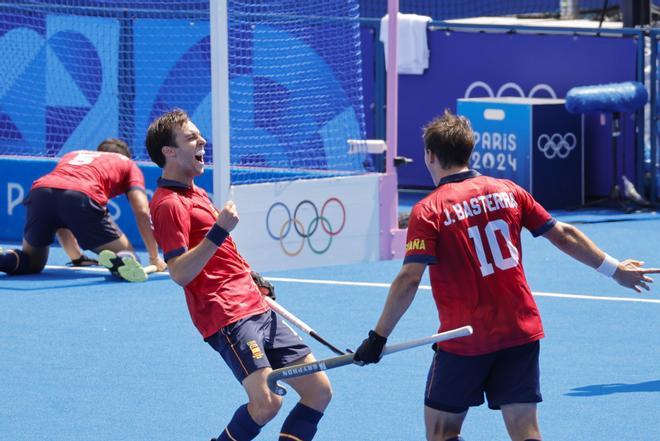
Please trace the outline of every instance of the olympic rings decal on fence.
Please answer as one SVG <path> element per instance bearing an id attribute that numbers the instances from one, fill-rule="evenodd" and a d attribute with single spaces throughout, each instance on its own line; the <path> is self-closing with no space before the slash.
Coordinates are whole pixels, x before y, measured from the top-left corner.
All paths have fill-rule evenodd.
<path id="1" fill-rule="evenodd" d="M 346 212 L 345 207 L 341 200 L 336 197 L 330 197 L 323 203 L 320 213 L 315 203 L 308 199 L 304 199 L 298 203 L 292 213 L 288 206 L 282 202 L 274 202 L 267 211 L 266 220 L 266 229 L 270 237 L 279 242 L 284 253 L 289 256 L 296 256 L 301 253 L 306 241 L 312 253 L 323 254 L 330 248 L 334 237 L 342 232 L 346 223 Z M 330 207 L 336 205 L 341 211 L 341 221 L 333 225 L 327 215 Z M 276 210 L 282 212 L 284 220 L 278 231 L 274 232 L 271 228 L 271 222 Z M 300 239 L 300 243 L 294 247 L 288 249 L 285 240 L 293 231 Z M 313 243 L 312 238 L 321 232 L 327 236 L 327 242 L 321 246 Z M 305 219 L 304 213 L 308 214 Z"/>
<path id="2" fill-rule="evenodd" d="M 561 134 L 557 133 L 550 135 L 544 134 L 540 135 L 537 141 L 537 148 L 543 153 L 547 159 L 552 159 L 556 157 L 563 159 L 567 158 L 570 153 L 577 145 L 577 140 L 575 135 L 569 132 L 562 136 Z"/>

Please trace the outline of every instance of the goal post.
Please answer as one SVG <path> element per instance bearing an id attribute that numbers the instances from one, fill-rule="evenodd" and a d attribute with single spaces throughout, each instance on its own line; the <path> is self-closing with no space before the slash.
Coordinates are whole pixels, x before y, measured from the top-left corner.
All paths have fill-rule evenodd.
<path id="1" fill-rule="evenodd" d="M 227 0 L 210 0 L 210 23 L 211 55 L 211 88 L 213 152 L 214 163 L 213 170 L 213 192 L 216 204 L 223 204 L 228 200 L 231 183 L 230 168 L 230 138 L 229 95 L 229 73 Z"/>
<path id="2" fill-rule="evenodd" d="M 337 264 L 396 257 L 392 250 L 397 220 L 397 183 L 393 157 L 396 152 L 396 127 L 388 130 L 387 169 L 385 173 L 375 173 L 364 166 L 370 152 L 354 148 L 355 143 L 366 142 L 362 92 L 358 0 L 320 0 L 305 2 L 280 2 L 237 0 L 211 1 L 211 27 L 213 130 L 213 187 L 215 203 L 219 206 L 229 199 L 236 201 L 241 221 L 233 234 L 247 260 L 258 269 L 283 269 Z"/>

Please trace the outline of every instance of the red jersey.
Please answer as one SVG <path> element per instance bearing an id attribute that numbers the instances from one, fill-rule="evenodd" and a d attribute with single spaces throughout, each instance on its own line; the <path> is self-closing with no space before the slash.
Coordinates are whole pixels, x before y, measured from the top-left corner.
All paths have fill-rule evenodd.
<path id="1" fill-rule="evenodd" d="M 428 263 L 432 291 L 439 315 L 441 332 L 469 324 L 475 329 L 472 336 L 439 343 L 442 350 L 461 355 L 479 355 L 535 341 L 544 336 L 540 315 L 525 276 L 522 264 L 521 229 L 525 226 L 535 237 L 548 231 L 556 222 L 530 194 L 513 182 L 484 176 L 473 170 L 452 175 L 442 179 L 437 189 L 414 206 L 410 217 L 407 236 L 405 264 L 411 262 Z"/>
<path id="2" fill-rule="evenodd" d="M 127 157 L 117 153 L 80 150 L 67 153 L 62 157 L 53 171 L 34 181 L 32 189 L 41 188 L 51 188 L 80 191 L 88 196 L 100 205 L 105 206 L 110 199 L 120 194 L 125 193 L 134 188 L 145 190 L 144 176 L 135 163 Z"/>
<path id="3" fill-rule="evenodd" d="M 238 252 L 232 237 L 228 236 L 196 277 L 184 287 L 188 308 L 193 322 L 204 338 L 210 337 L 222 328 L 243 318 L 265 312 L 269 309 L 258 288 L 252 279 L 250 267 Z M 162 249 L 166 260 L 181 255 L 204 240 L 208 231 L 215 223 L 218 213 L 204 190 L 195 186 L 190 187 L 175 181 L 159 179 L 159 187 L 154 194 L 150 206 L 155 238 Z"/>

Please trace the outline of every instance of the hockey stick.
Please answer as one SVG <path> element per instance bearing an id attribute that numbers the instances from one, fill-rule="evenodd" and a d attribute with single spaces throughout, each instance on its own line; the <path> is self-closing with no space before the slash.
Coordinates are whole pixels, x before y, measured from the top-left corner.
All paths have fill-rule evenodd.
<path id="1" fill-rule="evenodd" d="M 158 271 L 156 265 L 148 265 L 143 267 L 145 274 L 147 274 L 148 275 Z"/>
<path id="2" fill-rule="evenodd" d="M 336 354 L 343 355 L 347 352 L 342 351 L 330 343 L 318 334 L 308 325 L 298 318 L 278 303 L 269 297 L 264 296 L 264 298 L 271 308 L 279 315 L 293 324 L 301 330 L 309 335 L 319 342 L 327 347 Z"/>
<path id="3" fill-rule="evenodd" d="M 322 360 L 290 366 L 274 370 L 267 376 L 267 383 L 270 390 L 276 394 L 282 396 L 286 394 L 286 389 L 277 380 L 297 377 L 311 374 L 317 372 L 336 368 L 354 363 L 353 358 L 354 354 L 350 353 L 336 357 Z M 385 347 L 383 351 L 383 355 L 387 355 L 419 346 L 471 335 L 473 332 L 472 326 L 463 326 L 463 327 L 417 339 Z"/>

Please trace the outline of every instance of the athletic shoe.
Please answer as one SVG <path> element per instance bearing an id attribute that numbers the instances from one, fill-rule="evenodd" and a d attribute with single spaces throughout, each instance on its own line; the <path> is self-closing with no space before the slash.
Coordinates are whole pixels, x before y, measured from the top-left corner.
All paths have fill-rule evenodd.
<path id="1" fill-rule="evenodd" d="M 111 273 L 113 275 L 117 277 L 121 277 L 118 272 L 118 268 L 123 265 L 122 261 L 113 251 L 109 250 L 103 250 L 99 253 L 99 257 L 98 261 L 100 265 L 108 269 Z"/>
<path id="2" fill-rule="evenodd" d="M 148 276 L 144 269 L 138 261 L 131 255 L 128 255 L 121 258 L 123 263 L 123 265 L 118 268 L 118 272 L 123 279 L 132 282 L 143 282 L 147 280 Z"/>
<path id="3" fill-rule="evenodd" d="M 98 266 L 99 264 L 98 260 L 91 258 L 88 256 L 82 253 L 81 257 L 77 258 L 78 259 L 73 259 L 67 264 L 68 266 L 77 267 L 83 267 Z"/>
<path id="4" fill-rule="evenodd" d="M 115 276 L 130 282 L 142 282 L 147 280 L 148 276 L 143 268 L 132 253 L 127 251 L 123 251 L 116 254 L 110 250 L 102 250 L 99 254 L 99 264 L 105 267 Z"/>

